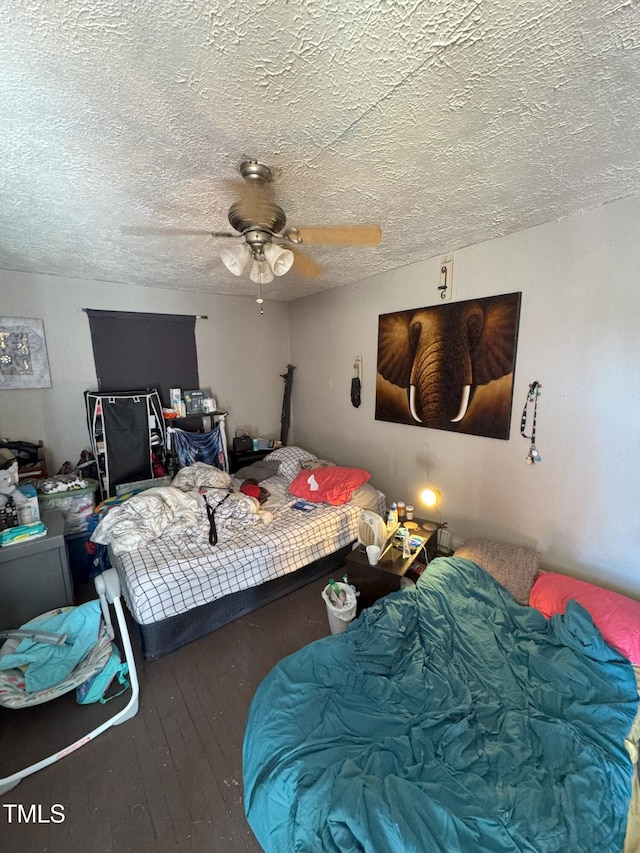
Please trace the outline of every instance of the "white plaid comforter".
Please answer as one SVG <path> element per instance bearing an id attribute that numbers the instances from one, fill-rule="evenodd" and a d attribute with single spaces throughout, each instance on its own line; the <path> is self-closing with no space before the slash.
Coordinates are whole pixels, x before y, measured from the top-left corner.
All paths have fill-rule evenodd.
<path id="1" fill-rule="evenodd" d="M 282 484 L 282 477 L 273 477 L 261 484 L 275 495 L 286 494 L 287 498 L 264 505 L 274 517 L 268 524 L 259 522 L 230 529 L 224 519 L 217 546 L 208 545 L 209 525 L 204 511 L 198 524 L 181 528 L 171 525 L 160 537 L 148 542 L 138 549 L 115 553 L 118 549 L 110 548 L 112 564 L 118 571 L 123 595 L 132 614 L 139 624 L 149 624 L 185 612 L 231 593 L 252 587 L 292 572 L 343 547 L 356 539 L 360 507 L 354 504 L 335 506 L 317 503 L 309 513 L 292 508 L 295 499 Z M 378 491 L 378 512 L 385 513 L 385 495 Z"/>

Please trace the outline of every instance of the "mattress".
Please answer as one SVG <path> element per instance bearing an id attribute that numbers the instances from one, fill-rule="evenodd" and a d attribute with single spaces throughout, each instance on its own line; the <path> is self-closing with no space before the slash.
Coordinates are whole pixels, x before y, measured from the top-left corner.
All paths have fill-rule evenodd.
<path id="1" fill-rule="evenodd" d="M 208 541 L 209 527 L 205 521 L 196 529 L 192 527 L 157 538 L 138 550 L 119 552 L 117 547 L 110 549 L 112 564 L 118 571 L 125 600 L 131 613 L 140 625 L 147 625 L 184 613 L 230 594 L 251 588 L 293 572 L 346 546 L 357 538 L 358 519 L 363 508 L 353 503 L 336 506 L 315 503 L 309 512 L 295 508 L 296 499 L 282 485 L 282 477 L 272 477 L 262 483 L 277 499 L 264 505 L 274 516 L 270 524 L 258 523 L 231 531 L 222 527 L 217 546 L 211 546 Z M 385 508 L 385 495 L 377 491 L 379 512 L 383 515 Z"/>

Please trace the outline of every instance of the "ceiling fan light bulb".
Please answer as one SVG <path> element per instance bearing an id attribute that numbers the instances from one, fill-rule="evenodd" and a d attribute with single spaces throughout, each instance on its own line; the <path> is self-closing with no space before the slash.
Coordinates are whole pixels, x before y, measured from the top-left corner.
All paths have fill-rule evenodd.
<path id="1" fill-rule="evenodd" d="M 269 242 L 264 248 L 264 253 L 272 268 L 274 275 L 279 276 L 286 274 L 292 267 L 294 260 L 294 256 L 293 252 L 281 246 Z"/>
<path id="2" fill-rule="evenodd" d="M 228 248 L 227 246 L 220 251 L 220 258 L 227 269 L 233 274 L 237 276 L 241 275 L 251 255 L 250 248 L 245 244 Z"/>
<path id="3" fill-rule="evenodd" d="M 258 284 L 266 284 L 273 281 L 274 275 L 268 261 L 264 260 L 258 261 L 254 260 L 251 266 L 250 277 L 251 281 Z"/>

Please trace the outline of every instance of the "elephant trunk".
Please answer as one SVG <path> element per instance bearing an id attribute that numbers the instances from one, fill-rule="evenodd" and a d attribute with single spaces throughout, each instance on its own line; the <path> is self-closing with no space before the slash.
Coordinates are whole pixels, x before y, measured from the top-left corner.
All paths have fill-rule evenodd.
<path id="1" fill-rule="evenodd" d="M 441 340 L 431 340 L 428 346 L 416 350 L 408 393 L 408 401 L 411 414 L 415 421 L 434 428 L 445 428 L 462 420 L 466 414 L 471 395 L 471 370 L 470 363 L 463 353 L 444 346 Z"/>
<path id="2" fill-rule="evenodd" d="M 449 420 L 453 423 L 458 423 L 463 419 L 467 411 L 470 399 L 471 384 L 463 386 L 459 409 L 457 415 Z M 409 406 L 411 415 L 416 422 L 423 423 L 422 419 L 417 411 L 416 402 L 417 395 L 415 384 L 410 384 L 409 389 Z"/>

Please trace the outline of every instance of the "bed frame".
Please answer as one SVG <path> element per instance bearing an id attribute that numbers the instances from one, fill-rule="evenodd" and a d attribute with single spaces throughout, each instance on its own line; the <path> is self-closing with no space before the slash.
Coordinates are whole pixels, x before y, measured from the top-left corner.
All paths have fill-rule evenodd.
<path id="1" fill-rule="evenodd" d="M 354 546 L 352 542 L 341 549 L 323 557 L 300 569 L 255 587 L 233 593 L 184 613 L 153 623 L 142 625 L 136 623 L 141 640 L 143 655 L 146 660 L 156 660 L 259 608 L 276 600 L 344 566 L 346 558 Z"/>

